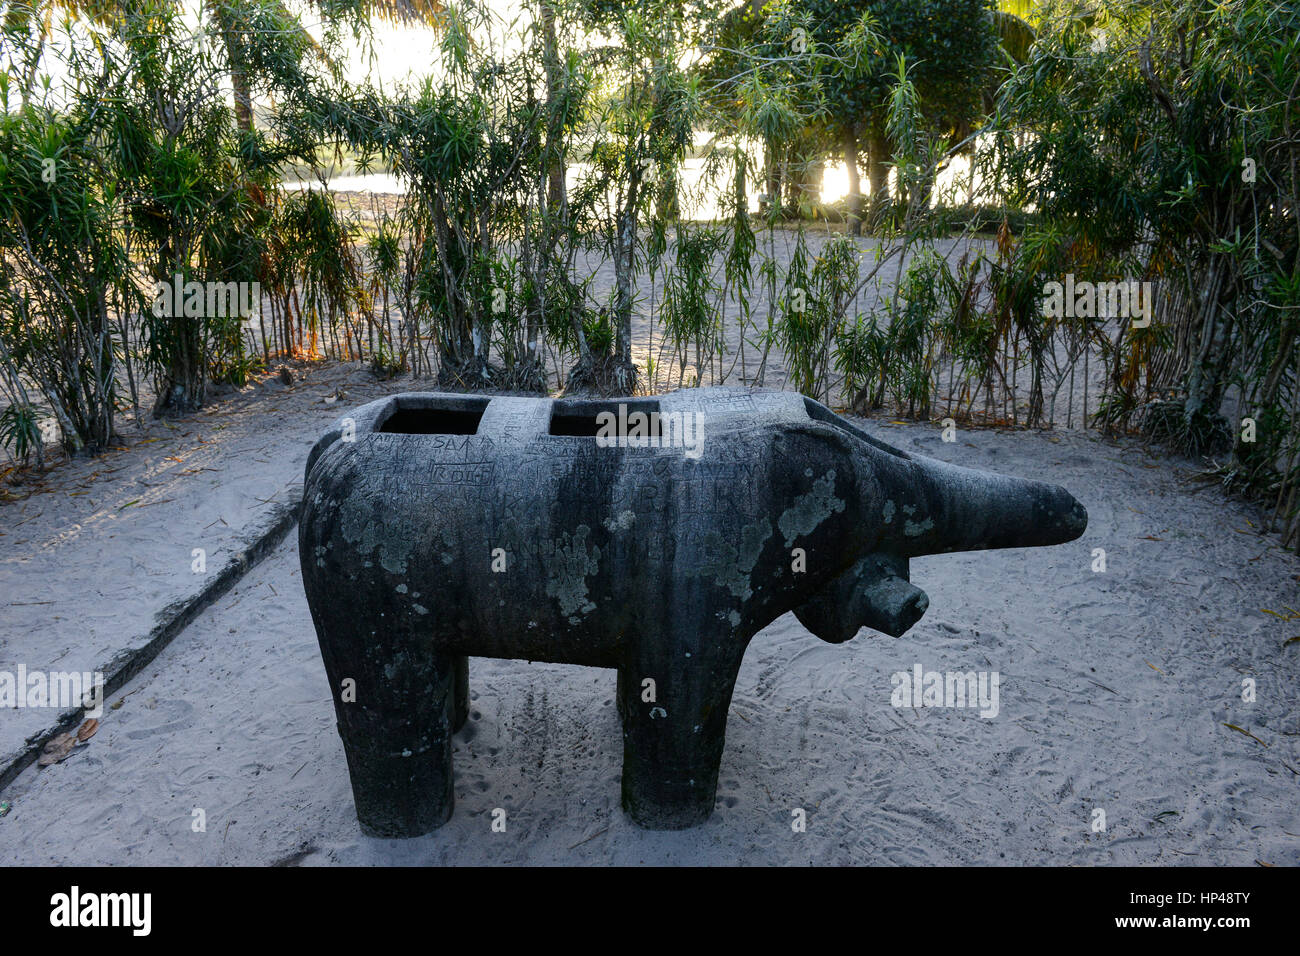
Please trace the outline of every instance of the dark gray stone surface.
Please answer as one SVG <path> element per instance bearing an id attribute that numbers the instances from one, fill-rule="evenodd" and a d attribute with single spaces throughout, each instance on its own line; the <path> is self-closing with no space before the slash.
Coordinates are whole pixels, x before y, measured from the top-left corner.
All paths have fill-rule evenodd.
<path id="1" fill-rule="evenodd" d="M 797 393 L 711 388 L 640 398 L 587 401 L 410 393 L 372 402 L 342 419 L 317 443 L 308 460 L 299 540 L 304 584 L 331 684 L 362 831 L 386 837 L 420 835 L 444 823 L 452 811 L 452 737 L 467 715 L 467 656 L 528 659 L 618 668 L 618 706 L 624 728 L 623 806 L 637 824 L 666 829 L 694 826 L 711 814 L 734 680 L 749 639 L 787 610 L 827 642 L 847 641 L 863 626 L 898 636 L 921 618 L 929 599 L 907 580 L 909 557 L 943 552 L 1050 545 L 1076 539 L 1088 524 L 1084 507 L 1058 486 L 966 469 L 893 449 Z M 660 413 L 664 435 L 681 437 L 675 416 L 701 416 L 702 436 L 687 430 L 685 447 L 603 447 L 596 434 L 602 410 L 617 414 L 621 403 L 628 412 Z"/>

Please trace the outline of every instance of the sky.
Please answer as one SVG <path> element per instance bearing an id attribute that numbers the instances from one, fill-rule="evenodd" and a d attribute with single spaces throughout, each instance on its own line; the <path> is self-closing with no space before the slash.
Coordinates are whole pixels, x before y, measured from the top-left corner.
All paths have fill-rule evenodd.
<path id="1" fill-rule="evenodd" d="M 365 43 L 348 43 L 345 48 L 345 71 L 349 80 L 356 82 L 367 80 L 389 86 L 394 82 L 427 73 L 430 69 L 439 39 L 434 29 L 424 26 L 391 24 L 375 19 L 372 23 L 373 38 Z M 500 46 L 507 51 L 521 44 L 517 29 L 511 30 L 509 26 L 520 22 L 522 6 L 519 0 L 494 0 L 486 5 L 495 23 L 492 28 Z M 309 11 L 303 18 L 315 36 L 320 36 L 320 30 Z"/>
<path id="2" fill-rule="evenodd" d="M 434 59 L 439 36 L 431 27 L 412 25 L 398 25 L 375 20 L 372 25 L 372 38 L 363 42 L 353 41 L 349 35 L 342 51 L 346 77 L 353 82 L 370 81 L 383 84 L 386 88 L 413 75 L 418 76 L 428 72 Z M 512 38 L 506 25 L 520 17 L 521 0 L 492 0 L 486 5 L 497 22 L 495 29 L 509 47 L 520 42 Z M 42 62 L 41 73 L 49 74 L 53 85 L 61 83 L 66 72 L 50 47 L 58 48 L 60 31 L 56 19 L 55 31 Z M 318 15 L 309 4 L 296 0 L 285 4 L 297 14 L 310 33 L 319 40 L 324 32 Z M 199 0 L 185 0 L 185 22 L 195 29 L 201 21 Z"/>
<path id="3" fill-rule="evenodd" d="M 373 27 L 373 39 L 366 45 L 352 43 L 348 45 L 345 71 L 348 78 L 354 82 L 369 81 L 382 84 L 386 89 L 395 82 L 428 71 L 438 39 L 433 29 L 426 27 L 406 26 L 378 23 Z"/>

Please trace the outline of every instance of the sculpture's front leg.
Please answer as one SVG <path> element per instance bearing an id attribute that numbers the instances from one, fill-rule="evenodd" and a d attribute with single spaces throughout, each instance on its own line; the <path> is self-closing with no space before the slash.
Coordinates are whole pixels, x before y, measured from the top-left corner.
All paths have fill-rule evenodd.
<path id="1" fill-rule="evenodd" d="M 634 662 L 620 669 L 618 683 L 619 711 L 623 724 L 624 752 L 621 795 L 624 809 L 636 824 L 651 829 L 682 829 L 701 824 L 713 812 L 729 707 L 745 645 L 730 634 L 723 636 L 680 631 L 675 635 L 638 634 L 630 650 Z"/>
<path id="2" fill-rule="evenodd" d="M 431 650 L 427 630 L 395 618 L 391 611 L 382 618 L 361 613 L 354 607 L 333 612 L 313 609 L 350 774 L 357 816 L 362 832 L 373 837 L 396 838 L 420 836 L 444 824 L 454 807 L 452 752 L 452 735 L 465 718 L 468 658 Z"/>
<path id="3" fill-rule="evenodd" d="M 453 810 L 452 735 L 464 721 L 468 707 L 468 658 L 442 649 L 434 638 L 438 608 L 420 615 L 400 601 L 385 599 L 395 593 L 393 581 L 379 569 L 344 568 L 334 557 L 313 510 L 307 508 L 300 525 L 300 550 L 304 583 L 328 678 L 349 770 L 357 816 L 364 834 L 379 837 L 415 837 L 442 826 Z"/>

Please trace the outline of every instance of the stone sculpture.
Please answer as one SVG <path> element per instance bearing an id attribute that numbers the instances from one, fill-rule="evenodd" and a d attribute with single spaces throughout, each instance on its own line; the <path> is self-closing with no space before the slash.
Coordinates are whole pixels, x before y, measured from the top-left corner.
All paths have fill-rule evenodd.
<path id="1" fill-rule="evenodd" d="M 702 822 L 713 809 L 729 704 L 744 651 L 753 635 L 788 610 L 826 642 L 845 642 L 865 626 L 897 637 L 921 618 L 929 599 L 907 579 L 909 558 L 946 552 L 1051 545 L 1076 539 L 1088 524 L 1085 509 L 1061 487 L 958 467 L 891 448 L 798 393 L 705 388 L 654 397 L 601 401 L 414 393 L 373 401 L 340 420 L 316 443 L 307 464 L 299 541 L 304 584 L 333 693 L 360 823 L 367 835 L 417 836 L 443 824 L 453 810 L 452 737 L 467 718 L 467 657 L 515 658 L 617 668 L 618 704 L 624 729 L 623 806 L 635 822 L 649 828 L 685 828 Z"/>

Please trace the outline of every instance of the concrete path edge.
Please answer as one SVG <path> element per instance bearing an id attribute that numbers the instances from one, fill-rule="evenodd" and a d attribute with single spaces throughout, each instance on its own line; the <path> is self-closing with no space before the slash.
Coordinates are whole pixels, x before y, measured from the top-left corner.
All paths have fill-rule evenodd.
<path id="1" fill-rule="evenodd" d="M 120 652 L 97 670 L 103 674 L 105 702 L 145 668 L 202 612 L 223 596 L 280 544 L 298 521 L 300 505 L 300 488 L 293 488 L 291 499 L 272 506 L 243 540 L 236 553 L 221 570 L 192 595 L 173 602 L 156 613 L 154 627 L 134 646 Z M 23 771 L 35 761 L 49 740 L 76 727 L 83 719 L 85 708 L 79 707 L 60 712 L 53 726 L 28 738 L 17 751 L 0 755 L 0 793 Z"/>

